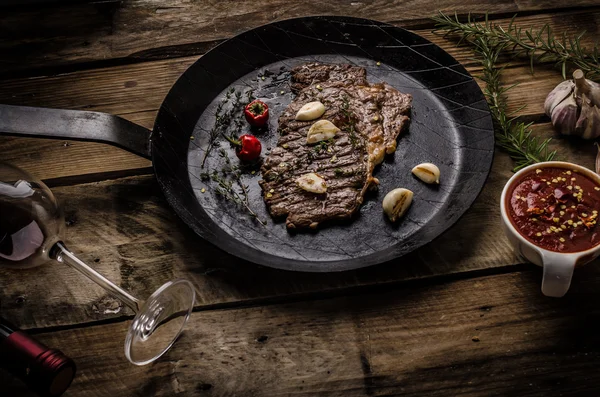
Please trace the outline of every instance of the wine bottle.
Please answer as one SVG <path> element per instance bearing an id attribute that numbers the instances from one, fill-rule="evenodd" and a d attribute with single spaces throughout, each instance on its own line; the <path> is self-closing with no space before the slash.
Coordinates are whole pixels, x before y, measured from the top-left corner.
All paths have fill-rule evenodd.
<path id="1" fill-rule="evenodd" d="M 0 367 L 19 378 L 32 390 L 43 397 L 57 397 L 63 394 L 70 385 L 75 375 L 76 367 L 74 362 L 60 351 L 55 349 L 51 349 L 30 337 L 0 317 Z"/>

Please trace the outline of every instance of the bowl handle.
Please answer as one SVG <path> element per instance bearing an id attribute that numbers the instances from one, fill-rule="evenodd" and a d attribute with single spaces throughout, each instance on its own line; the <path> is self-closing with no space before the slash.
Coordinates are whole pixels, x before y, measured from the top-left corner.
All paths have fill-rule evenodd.
<path id="1" fill-rule="evenodd" d="M 129 151 L 142 157 L 151 158 L 150 139 L 151 132 L 145 128 L 120 117 L 104 113 L 87 111 L 66 110 L 6 105 L 0 104 L 0 134 L 46 138 L 92 141 L 108 143 Z"/>
<path id="2" fill-rule="evenodd" d="M 561 297 L 565 295 L 570 286 L 573 273 L 577 260 L 577 255 L 571 254 L 565 254 L 550 252 L 545 252 L 541 254 L 542 258 L 543 266 L 542 293 L 547 296 L 554 297 Z"/>

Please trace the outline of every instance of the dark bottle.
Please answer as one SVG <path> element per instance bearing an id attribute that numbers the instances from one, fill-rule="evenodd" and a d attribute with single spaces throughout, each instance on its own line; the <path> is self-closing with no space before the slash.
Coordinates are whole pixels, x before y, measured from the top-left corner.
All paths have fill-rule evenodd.
<path id="1" fill-rule="evenodd" d="M 63 394 L 70 385 L 75 375 L 76 367 L 73 361 L 58 350 L 51 349 L 33 339 L 0 317 L 0 367 L 19 378 L 32 390 L 43 397 L 57 397 Z"/>

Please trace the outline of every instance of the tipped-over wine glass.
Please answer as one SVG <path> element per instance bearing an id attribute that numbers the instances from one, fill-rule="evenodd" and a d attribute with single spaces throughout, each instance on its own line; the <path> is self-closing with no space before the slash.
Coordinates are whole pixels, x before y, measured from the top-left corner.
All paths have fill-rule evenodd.
<path id="1" fill-rule="evenodd" d="M 144 365 L 154 361 L 165 353 L 174 343 L 188 320 L 195 302 L 195 289 L 189 281 L 181 279 L 167 282 L 159 288 L 143 302 L 107 279 L 80 260 L 67 249 L 63 241 L 64 217 L 61 209 L 49 188 L 43 183 L 22 170 L 13 166 L 0 163 L 0 266 L 15 268 L 28 268 L 38 266 L 52 260 L 67 264 L 80 272 L 122 301 L 136 313 L 125 340 L 125 355 L 133 364 Z"/>

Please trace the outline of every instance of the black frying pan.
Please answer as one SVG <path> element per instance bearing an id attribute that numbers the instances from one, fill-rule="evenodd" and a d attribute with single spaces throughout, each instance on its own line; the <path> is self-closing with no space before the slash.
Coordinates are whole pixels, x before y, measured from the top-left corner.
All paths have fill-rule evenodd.
<path id="1" fill-rule="evenodd" d="M 485 99 L 475 81 L 461 65 L 439 47 L 417 35 L 397 27 L 365 19 L 333 17 L 309 17 L 278 22 L 254 29 L 228 40 L 199 59 L 176 82 L 161 106 L 152 132 L 118 117 L 102 113 L 34 108 L 0 105 L 0 131 L 10 134 L 107 142 L 152 159 L 157 179 L 168 201 L 176 212 L 198 235 L 234 255 L 262 265 L 290 270 L 326 272 L 346 270 L 381 263 L 401 256 L 429 242 L 453 225 L 470 206 L 481 190 L 491 167 L 494 143 L 492 121 Z M 397 152 L 389 157 L 375 174 L 381 182 L 379 191 L 368 195 L 359 213 L 352 222 L 330 225 L 315 233 L 288 233 L 283 222 L 274 222 L 269 218 L 258 187 L 259 173 L 243 175 L 249 187 L 250 202 L 260 218 L 269 220 L 264 227 L 238 208 L 214 194 L 214 186 L 200 178 L 202 157 L 207 144 L 207 132 L 215 122 L 215 108 L 231 87 L 240 90 L 253 89 L 254 95 L 269 103 L 271 114 L 269 131 L 259 136 L 265 148 L 275 147 L 277 139 L 277 117 L 293 97 L 289 88 L 289 69 L 297 65 L 315 61 L 330 63 L 350 63 L 365 67 L 371 82 L 383 81 L 414 97 L 411 125 L 407 134 L 399 138 Z M 382 213 L 381 202 L 386 192 L 397 187 L 405 187 L 414 191 L 415 197 L 407 216 L 397 225 L 391 224 Z M 433 187 L 416 180 L 409 172 L 414 165 L 425 161 L 437 164 L 442 171 L 442 184 Z M 222 157 L 210 155 L 207 165 L 208 169 L 221 169 Z M 221 145 L 235 158 L 228 145 Z"/>

